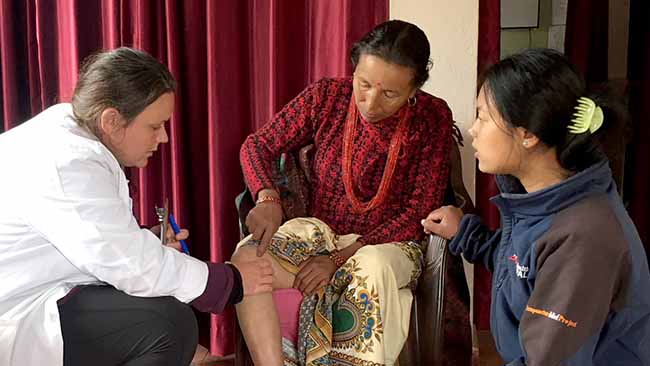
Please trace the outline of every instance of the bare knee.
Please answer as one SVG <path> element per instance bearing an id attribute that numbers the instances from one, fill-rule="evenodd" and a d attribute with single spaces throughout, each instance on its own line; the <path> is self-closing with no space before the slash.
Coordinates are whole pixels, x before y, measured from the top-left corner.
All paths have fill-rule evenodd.
<path id="1" fill-rule="evenodd" d="M 231 261 L 235 264 L 252 261 L 260 259 L 257 255 L 257 247 L 252 245 L 244 245 L 236 249 L 231 258 Z M 268 259 L 268 254 L 264 253 L 264 257 Z"/>
<path id="2" fill-rule="evenodd" d="M 274 272 L 273 288 L 288 288 L 292 287 L 295 276 L 287 271 L 280 265 L 276 259 L 267 253 L 264 253 L 261 258 L 257 256 L 257 246 L 251 245 L 245 245 L 237 248 L 231 259 L 232 263 L 236 265 L 261 259 L 267 259 L 272 265 Z"/>

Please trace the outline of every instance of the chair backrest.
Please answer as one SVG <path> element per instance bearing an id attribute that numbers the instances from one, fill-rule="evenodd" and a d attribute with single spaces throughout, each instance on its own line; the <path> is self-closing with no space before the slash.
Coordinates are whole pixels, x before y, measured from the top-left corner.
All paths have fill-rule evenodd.
<path id="1" fill-rule="evenodd" d="M 313 143 L 293 152 L 287 153 L 283 153 L 276 163 L 272 173 L 275 186 L 279 189 L 285 221 L 296 217 L 306 217 L 309 211 L 311 171 L 311 162 L 313 147 Z M 240 235 L 243 237 L 249 234 L 245 224 L 247 214 L 255 205 L 255 201 L 247 187 L 244 191 L 237 196 L 235 201 L 239 217 L 240 229 Z"/>

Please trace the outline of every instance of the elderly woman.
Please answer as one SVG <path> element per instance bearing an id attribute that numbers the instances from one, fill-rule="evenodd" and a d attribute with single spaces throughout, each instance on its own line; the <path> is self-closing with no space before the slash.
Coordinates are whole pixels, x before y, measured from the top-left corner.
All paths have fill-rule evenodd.
<path id="1" fill-rule="evenodd" d="M 121 48 L 91 57 L 82 69 L 71 104 L 55 105 L 20 126 L 0 135 L 0 171 L 10 172 L 10 179 L 0 179 L 0 346 L 0 365 L 189 365 L 195 350 L 198 336 L 195 316 L 187 303 L 202 311 L 219 312 L 228 304 L 238 302 L 242 296 L 271 290 L 271 265 L 264 260 L 228 265 L 200 261 L 173 249 L 189 234 L 184 230 L 166 247 L 151 230 L 141 229 L 133 216 L 124 167 L 143 167 L 160 145 L 169 141 L 164 127 L 173 112 L 175 81 L 165 66 L 143 52 L 127 48 Z"/>
<path id="2" fill-rule="evenodd" d="M 447 183 L 453 121 L 446 102 L 418 89 L 428 80 L 430 45 L 422 30 L 410 23 L 394 20 L 379 25 L 355 44 L 351 51 L 354 74 L 352 78 L 323 79 L 309 86 L 283 109 L 266 125 L 246 140 L 241 149 L 241 160 L 246 182 L 257 202 L 245 221 L 252 236 L 242 241 L 233 257 L 233 263 L 245 263 L 261 256 L 272 261 L 274 269 L 274 288 L 296 288 L 311 296 L 313 317 L 300 342 L 306 349 L 305 361 L 309 364 L 338 363 L 360 365 L 382 365 L 395 363 L 407 336 L 412 297 L 410 287 L 420 274 L 422 255 L 419 243 L 423 238 L 421 220 L 432 210 L 440 206 Z M 290 220 L 280 227 L 283 215 L 280 196 L 272 180 L 273 165 L 280 154 L 311 143 L 315 146 L 312 170 L 312 187 L 308 218 Z M 237 308 L 240 324 L 255 363 L 261 365 L 281 365 L 283 361 L 278 317 L 271 294 L 245 296 Z"/>

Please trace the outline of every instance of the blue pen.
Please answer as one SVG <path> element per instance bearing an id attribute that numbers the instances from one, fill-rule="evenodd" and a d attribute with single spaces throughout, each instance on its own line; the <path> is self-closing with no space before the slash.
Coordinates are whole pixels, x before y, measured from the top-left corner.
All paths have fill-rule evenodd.
<path id="1" fill-rule="evenodd" d="M 169 221 L 172 228 L 175 234 L 177 234 L 181 231 L 177 224 L 173 215 L 173 214 L 169 213 Z M 189 255 L 189 250 L 184 240 L 180 240 L 181 246 L 184 253 Z"/>

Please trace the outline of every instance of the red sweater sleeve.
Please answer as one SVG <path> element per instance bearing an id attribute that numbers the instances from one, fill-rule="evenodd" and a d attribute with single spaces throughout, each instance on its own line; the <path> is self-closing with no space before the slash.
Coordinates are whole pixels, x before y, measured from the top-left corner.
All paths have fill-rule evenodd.
<path id="1" fill-rule="evenodd" d="M 415 164 L 409 175 L 413 189 L 402 211 L 397 215 L 376 227 L 363 236 L 363 241 L 368 244 L 374 244 L 399 241 L 414 240 L 421 240 L 424 236 L 423 229 L 420 222 L 428 215 L 430 211 L 437 208 L 441 205 L 448 182 L 450 161 L 450 149 L 452 141 L 452 129 L 453 123 L 451 111 L 443 101 L 434 104 L 434 108 L 427 111 L 431 116 L 427 117 L 429 136 L 422 140 L 419 164 Z"/>
<path id="2" fill-rule="evenodd" d="M 321 92 L 326 87 L 325 82 L 322 80 L 309 86 L 290 102 L 266 124 L 256 132 L 248 136 L 240 149 L 240 160 L 245 181 L 254 198 L 258 192 L 265 188 L 274 188 L 272 177 L 272 168 L 275 161 L 283 153 L 308 144 L 313 139 L 316 129 L 317 115 L 321 101 Z"/>

